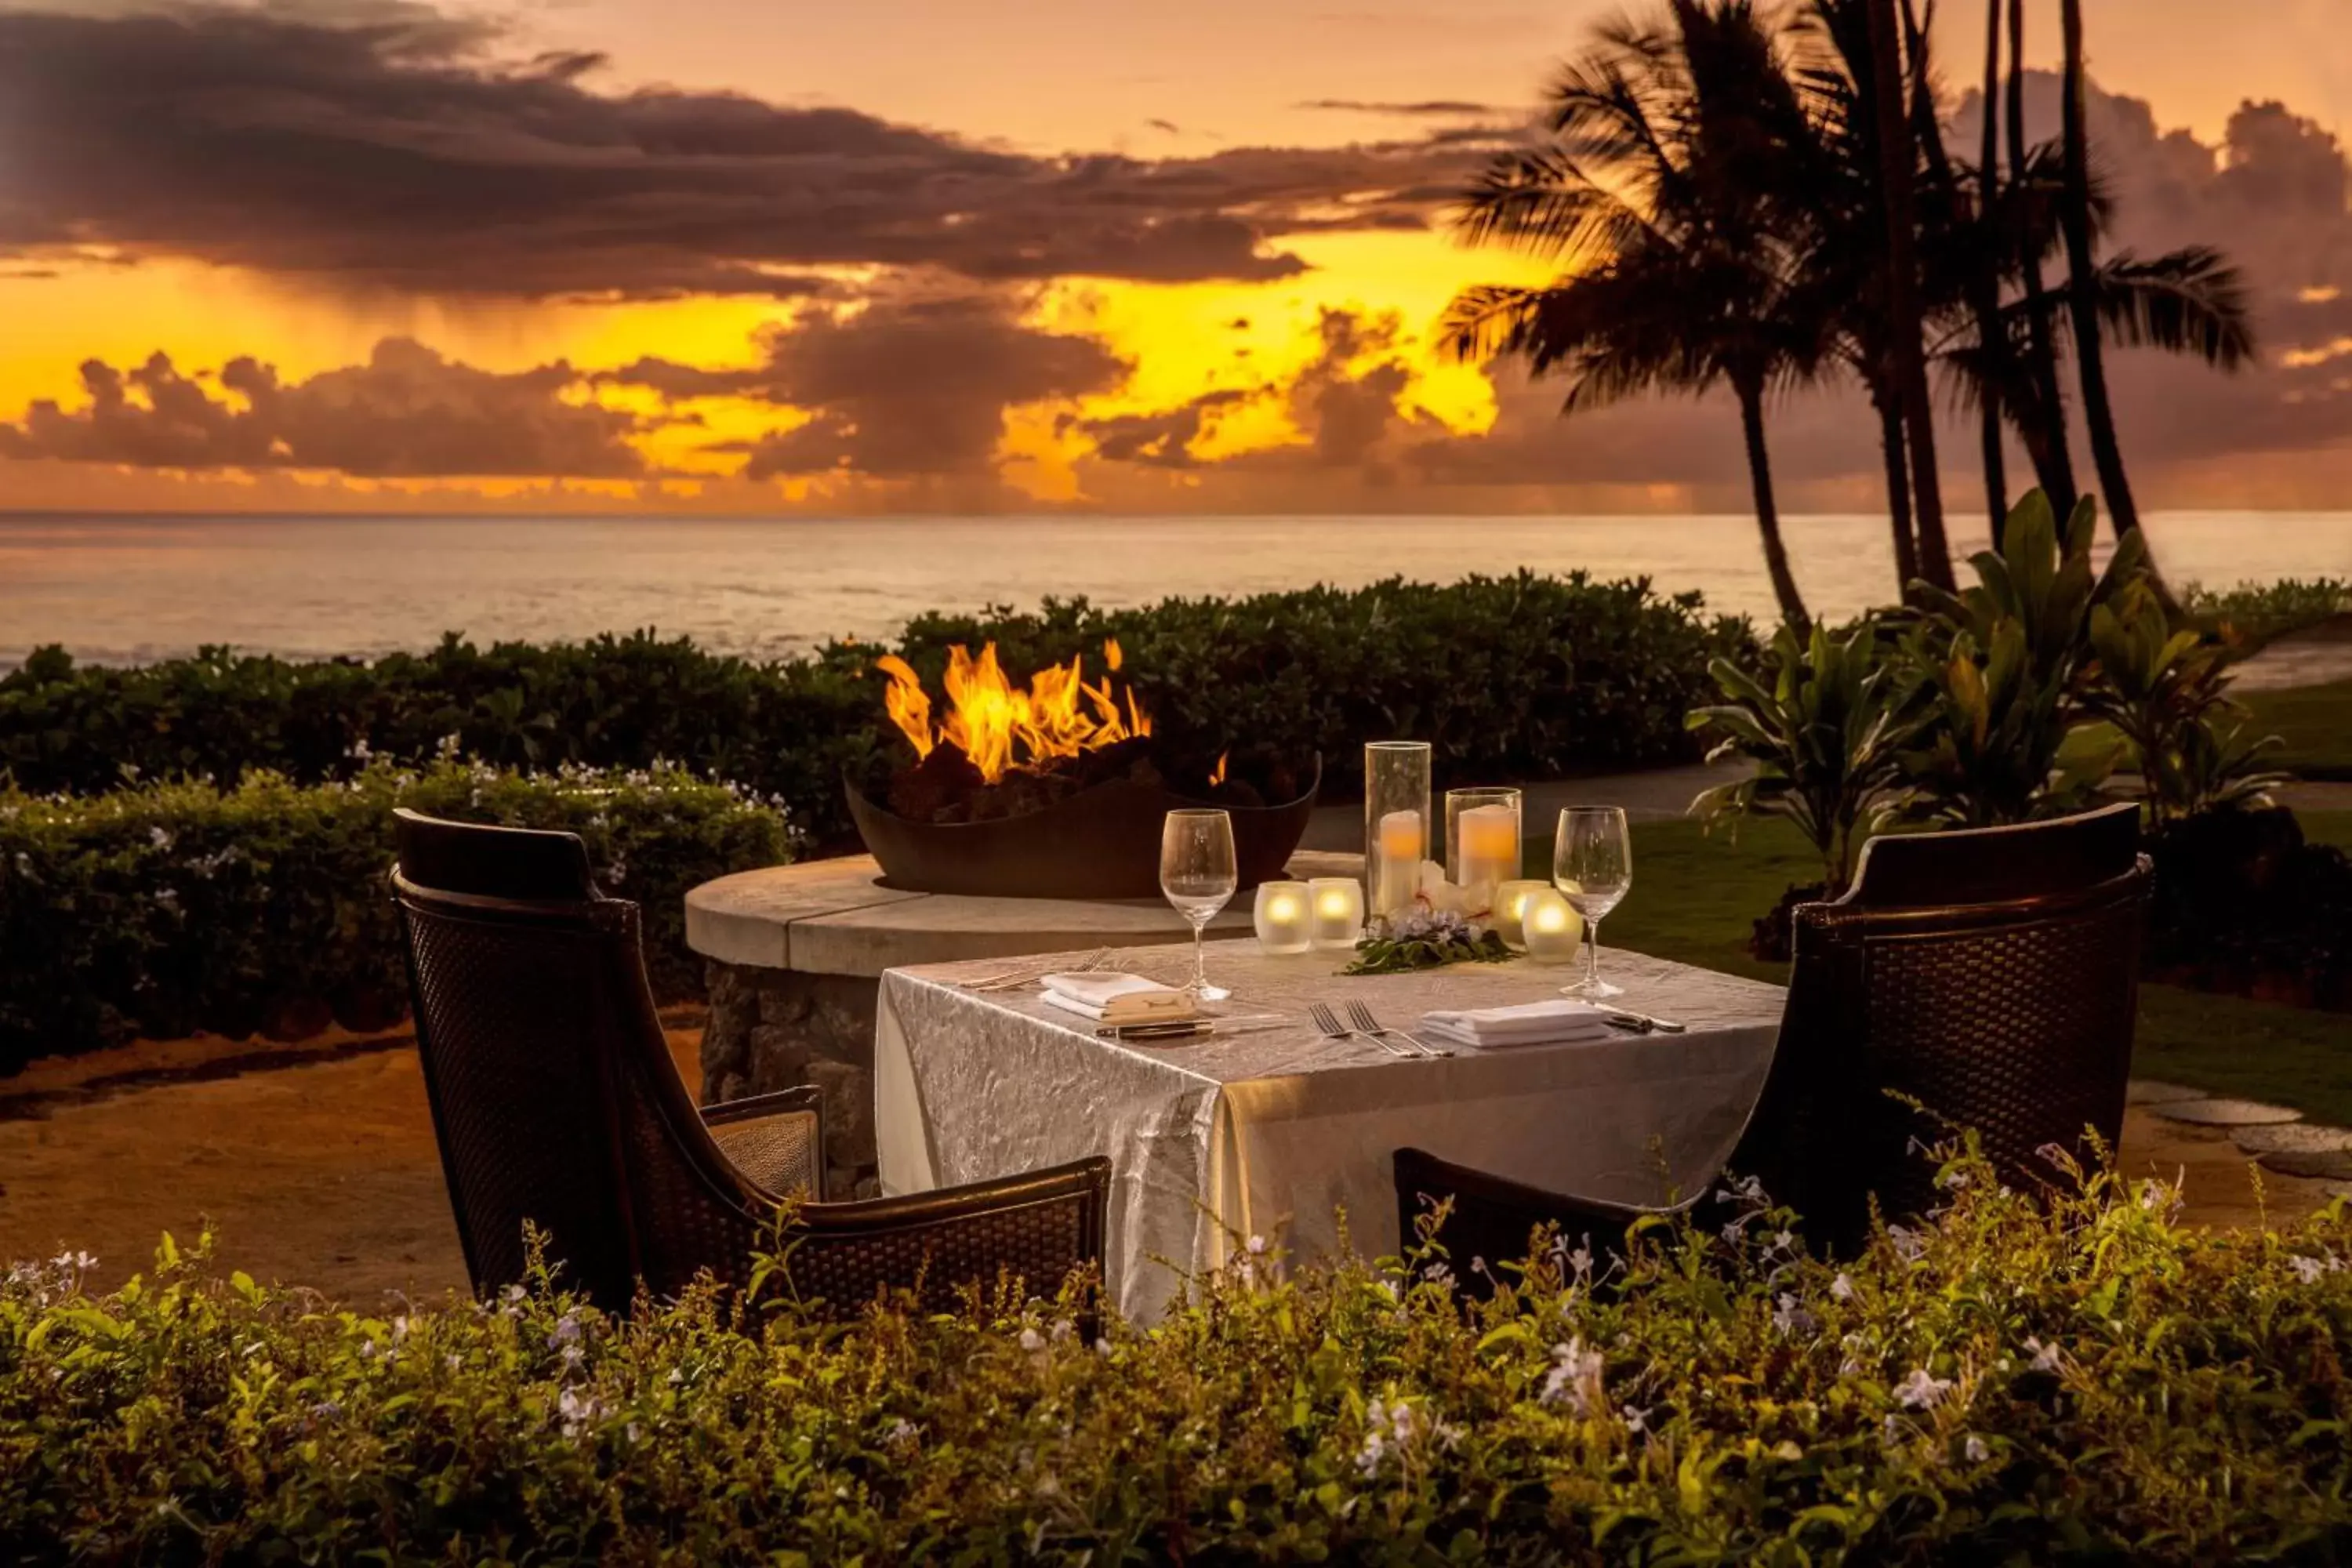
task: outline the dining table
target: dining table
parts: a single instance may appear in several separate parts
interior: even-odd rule
[[[1339,973],[1353,953],[1267,954],[1248,942],[1223,944],[1211,955],[1212,978],[1233,990],[1213,1032],[1165,1041],[1105,1038],[1091,1021],[1047,1004],[1036,977],[1087,963],[1087,953],[893,968],[881,979],[875,1044],[875,1127],[881,1189],[889,1195],[919,1193],[1102,1154],[1112,1165],[1105,1273],[1112,1300],[1133,1321],[1156,1321],[1191,1279],[1230,1265],[1242,1250],[1295,1261],[1349,1249],[1371,1259],[1401,1252],[1391,1156],[1402,1145],[1549,1191],[1633,1204],[1661,1204],[1717,1174],[1761,1088],[1781,1021],[1782,987],[1628,952],[1608,952],[1603,972],[1624,994],[1604,1004],[1683,1026],[1679,1032],[1612,1027],[1604,1038],[1423,1055],[1398,1039],[1328,1036],[1314,1016],[1318,1003],[1344,1023],[1360,1004],[1381,1025],[1412,1032],[1428,1012],[1514,1005],[1555,997],[1576,971],[1519,960],[1357,977]],[[1191,945],[1120,949],[1116,969],[1175,985],[1191,976]]]

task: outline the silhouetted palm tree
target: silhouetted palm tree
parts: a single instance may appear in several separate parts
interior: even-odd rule
[[[1896,0],[1864,0],[1869,26],[1874,102],[1883,198],[1892,375],[1903,411],[1917,534],[1920,576],[1934,585],[1949,589],[1953,584],[1948,542],[1944,527],[1932,400],[1923,351],[1916,220],[1914,199],[1918,148],[1908,110]]]
[[[2058,516],[2070,516],[2078,495],[2068,439],[2064,399],[2058,375],[2056,355],[2050,331],[2041,250],[2021,247],[2018,258],[2032,338],[2018,388],[2028,393],[2017,416],[2017,426],[2036,470],[2039,486],[2049,495]],[[2021,195],[2033,189],[2032,148],[2025,138],[2023,100],[2024,0],[2008,0],[2011,54],[2005,97],[2005,114],[2012,182]]]
[[[1996,553],[2001,550],[2009,505],[2003,421],[2005,401],[2000,389],[2010,377],[2008,342],[1998,329],[2001,279],[2006,269],[1999,255],[1982,253],[1972,258],[1977,281],[1971,307],[1987,358],[1979,402],[1980,454],[1984,470],[1991,544]],[[2004,0],[1988,0],[1979,152],[1974,192],[1978,216],[1990,213],[2000,195],[1999,116],[1993,108],[2000,94]],[[1990,235],[1990,224],[1979,224],[1979,233]]]
[[[2106,509],[2119,539],[2139,529],[2138,514],[2121,457],[2106,382],[2099,321],[2099,297],[2091,201],[2091,179],[2085,116],[2086,82],[2081,0],[2063,0],[2064,196],[2062,210],[2068,256],[2069,301],[2075,330],[2076,358],[2085,426]]]
[[[1607,25],[1591,54],[1566,68],[1549,95],[1549,143],[1500,154],[1460,201],[1455,226],[1470,243],[1502,245],[1560,263],[1562,276],[1544,288],[1482,287],[1465,290],[1448,308],[1444,339],[1463,358],[1523,357],[1538,374],[1562,373],[1570,384],[1563,411],[1571,413],[1644,391],[1698,393],[1726,384],[1737,399],[1765,560],[1782,617],[1794,627],[1811,624],[1781,536],[1765,431],[1765,401],[1775,389],[1814,374],[1822,350],[1816,331],[1789,308],[1801,237],[1779,203],[1789,180],[1782,165],[1811,133],[1785,63],[1780,34],[1750,0],[1670,0],[1666,26]]]

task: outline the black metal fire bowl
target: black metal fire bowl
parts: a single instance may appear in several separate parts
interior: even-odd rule
[[[1158,870],[1163,820],[1168,811],[1215,804],[1180,795],[1163,785],[1117,780],[1077,792],[1037,812],[961,825],[910,821],[868,801],[853,782],[847,784],[848,803],[859,833],[884,872],[880,885],[896,889],[947,894],[1088,900],[1160,898]],[[1307,829],[1319,787],[1320,758],[1317,758],[1305,793],[1290,804],[1264,807],[1227,807],[1232,816],[1240,889],[1279,878]]]

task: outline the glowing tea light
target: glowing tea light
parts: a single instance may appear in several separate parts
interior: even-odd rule
[[[1538,884],[1521,902],[1520,922],[1525,950],[1529,960],[1541,963],[1564,964],[1574,961],[1583,936],[1583,921],[1559,891]]]
[[[1423,814],[1410,809],[1388,814],[1380,818],[1376,841],[1378,864],[1372,873],[1372,907],[1383,915],[1396,912],[1412,902],[1417,889],[1420,868],[1425,855],[1427,837]]]
[[[1361,935],[1364,923],[1364,897],[1362,886],[1351,878],[1318,878],[1306,884],[1311,910],[1311,944],[1318,949],[1353,949]]]
[[[1519,813],[1511,805],[1498,803],[1465,809],[1458,817],[1459,863],[1451,879],[1462,888],[1496,887],[1512,879],[1520,864]]]
[[[1255,908],[1255,929],[1263,952],[1271,954],[1297,954],[1307,952],[1314,946],[1312,923],[1309,917],[1311,896],[1307,883],[1286,879],[1262,883],[1256,890]]]
[[[1532,894],[1548,889],[1551,885],[1540,880],[1515,879],[1504,882],[1496,890],[1491,911],[1491,924],[1507,946],[1518,951],[1526,946],[1523,931],[1523,905]]]

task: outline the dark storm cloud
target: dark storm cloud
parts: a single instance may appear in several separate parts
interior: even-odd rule
[[[1467,116],[1502,116],[1514,112],[1503,107],[1467,100],[1444,100],[1397,101],[1328,98],[1301,101],[1297,107],[1303,110],[1390,115],[1411,118],[1456,118]]]
[[[599,379],[651,388],[672,399],[727,395],[812,412],[809,422],[731,449],[749,452],[744,475],[751,479],[841,473],[891,479],[990,473],[1009,405],[1110,391],[1123,381],[1129,367],[1095,339],[1024,327],[1016,293],[879,294],[853,312],[810,311],[792,327],[767,335],[764,363],[750,369],[709,370],[645,358]]]
[[[1146,279],[1269,279],[1303,265],[1265,243],[1303,215],[1324,218],[1343,199],[1364,226],[1421,221],[1427,195],[1459,172],[1469,154],[1420,140],[1340,149],[1241,148],[1190,159],[1028,156],[838,108],[782,106],[739,94],[659,89],[604,93],[589,82],[603,60],[586,53],[509,59],[496,26],[410,5],[257,9],[204,4],[97,15],[0,10],[0,251],[173,253],[345,285],[454,295],[659,297],[691,292],[799,295],[815,289],[809,268],[857,263],[942,268],[986,280],[1087,274]]]
[[[1081,433],[1094,443],[1094,456],[1101,460],[1173,469],[1199,467],[1201,460],[1192,448],[1213,416],[1265,395],[1269,388],[1223,388],[1205,393],[1171,409],[1094,418],[1067,416],[1058,422],[1058,429]]]
[[[379,342],[369,362],[290,383],[249,356],[233,360],[213,379],[221,390],[180,371],[162,353],[127,371],[92,361],[81,368],[87,405],[70,411],[53,401],[36,402],[17,424],[0,424],[0,457],[189,470],[284,468],[334,471],[362,478],[505,477],[635,478],[646,473],[644,462],[625,439],[638,426],[631,415],[568,402],[560,395],[580,378],[562,362],[504,375],[458,363],[407,339]]]

